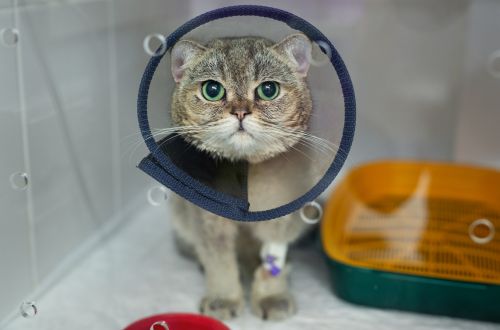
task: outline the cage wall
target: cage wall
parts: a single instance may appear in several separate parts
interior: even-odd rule
[[[139,81],[148,57],[143,47],[144,37],[156,33],[168,34],[187,20],[210,9],[243,2],[239,1],[81,0],[54,1],[1,0],[0,5],[0,214],[0,318],[7,329],[19,319],[18,306],[30,297],[39,297],[49,292],[92,251],[98,250],[127,223],[134,220],[141,211],[152,207],[147,200],[148,189],[159,185],[137,170],[135,165],[147,153],[137,127],[135,104]],[[333,41],[343,57],[351,73],[357,96],[358,119],[357,134],[345,169],[369,160],[388,158],[404,158],[473,163],[498,169],[500,165],[500,32],[500,3],[493,0],[400,1],[396,0],[317,1],[256,1],[260,4],[281,7],[313,23]],[[151,117],[158,122],[164,121],[170,87],[166,84],[168,71],[159,72],[159,82],[165,82],[165,89],[154,90]],[[51,317],[55,320],[66,317],[55,313]]]

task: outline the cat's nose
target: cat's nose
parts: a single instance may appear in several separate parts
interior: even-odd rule
[[[251,114],[251,113],[248,109],[244,108],[242,109],[236,109],[231,110],[231,114],[235,115],[241,121],[243,120],[246,115]]]

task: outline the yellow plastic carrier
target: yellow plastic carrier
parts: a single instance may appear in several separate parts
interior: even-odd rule
[[[469,166],[421,162],[386,161],[364,165],[355,169],[338,185],[327,204],[321,230],[322,242],[331,270],[334,292],[348,300],[368,305],[495,321],[500,321],[500,235],[497,231],[500,227],[500,171]]]

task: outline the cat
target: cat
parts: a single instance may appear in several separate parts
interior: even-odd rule
[[[281,156],[296,145],[307,128],[312,109],[312,100],[306,80],[310,64],[312,43],[304,34],[291,34],[278,43],[259,37],[222,38],[213,40],[204,45],[190,40],[182,40],[176,43],[171,52],[171,71],[176,84],[174,89],[171,106],[172,123],[179,128],[179,134],[191,145],[210,154],[215,158],[222,158],[234,161],[247,161],[249,165],[249,179],[254,183],[248,192],[255,202],[263,207],[272,202],[267,195],[259,200],[259,189],[271,190],[273,196],[298,196],[300,187],[310,185],[310,178],[307,174],[272,184],[284,160]],[[295,213],[275,220],[251,223],[242,223],[220,217],[198,207],[176,195],[169,199],[172,222],[179,244],[193,252],[204,270],[206,281],[206,293],[200,304],[200,312],[221,319],[230,319],[242,313],[245,302],[238,259],[242,253],[258,257],[261,246],[268,244],[288,245],[295,241],[307,231],[308,227]],[[252,312],[263,319],[278,320],[286,318],[296,313],[296,303],[289,290],[288,277],[291,268],[286,263],[278,274],[272,274],[263,263],[257,263],[253,276],[250,298]]]

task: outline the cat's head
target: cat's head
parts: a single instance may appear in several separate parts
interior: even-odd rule
[[[294,34],[275,44],[267,39],[250,37],[240,38],[216,39],[204,46],[192,41],[184,40],[178,42],[171,51],[171,69],[176,85],[172,102],[172,119],[175,125],[180,127],[178,131],[187,141],[217,157],[221,157],[233,160],[246,160],[253,163],[262,161],[289,150],[299,141],[306,129],[312,109],[311,97],[306,81],[311,55],[311,42],[304,34]]]

